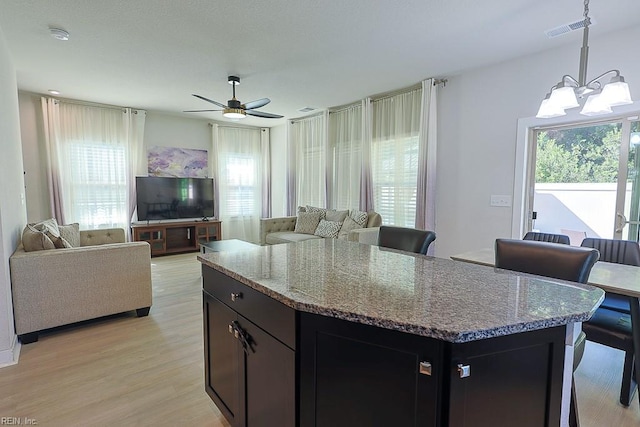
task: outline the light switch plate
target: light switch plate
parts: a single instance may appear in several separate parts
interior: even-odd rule
[[[490,206],[497,207],[511,207],[512,205],[512,197],[509,195],[491,195],[490,202]]]

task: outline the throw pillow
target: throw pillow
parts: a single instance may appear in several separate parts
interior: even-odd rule
[[[343,222],[331,221],[321,219],[314,233],[314,235],[327,238],[337,238]]]
[[[350,211],[349,216],[357,223],[362,227],[366,227],[368,218],[368,216],[367,212],[360,211],[355,209]]]
[[[317,227],[321,218],[321,212],[302,212],[298,214],[294,231],[296,233],[310,234],[314,234]]]
[[[326,216],[327,209],[323,208],[315,207],[308,205],[306,207],[306,212],[317,212],[321,213],[321,219],[325,219],[325,214]]]
[[[56,249],[54,244],[44,231],[39,230],[28,224],[25,228],[22,235],[22,242],[25,252],[44,250],[51,249]]]
[[[340,210],[342,211],[334,210],[327,210],[325,214],[325,219],[328,221],[343,222],[348,215],[348,210]]]
[[[350,217],[347,217],[343,223],[341,228],[338,234],[338,239],[342,239],[346,240],[350,231],[353,230],[363,228],[362,226],[355,221]]]
[[[50,238],[52,237],[56,238],[60,237],[59,227],[57,222],[55,218],[52,218],[36,223],[29,224],[35,228],[46,233]]]
[[[80,240],[79,223],[73,223],[73,224],[63,225],[58,225],[61,239],[62,238],[72,247],[81,247]]]

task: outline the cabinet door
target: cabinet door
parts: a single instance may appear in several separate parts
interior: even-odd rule
[[[432,339],[345,321],[301,313],[300,318],[300,407],[301,426],[333,427],[370,426],[439,426],[440,401],[438,395],[442,369],[441,343]],[[432,364],[429,376],[426,362]]]
[[[229,330],[229,325],[238,318],[236,313],[218,300],[203,291],[203,298],[205,361],[205,387],[206,391],[230,423],[234,426],[244,426],[244,392],[240,362],[242,349],[239,342]]]
[[[247,350],[244,355],[246,394],[246,425],[252,427],[294,427],[296,414],[295,385],[295,356],[294,351],[245,318],[239,316],[239,325],[244,329],[252,347]]]
[[[452,357],[449,414],[449,427],[483,427],[508,426],[530,427],[559,425],[564,363],[564,326],[460,344],[452,344]],[[458,370],[458,364],[468,368],[462,376]]]

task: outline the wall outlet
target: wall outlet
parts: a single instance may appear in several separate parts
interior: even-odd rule
[[[512,205],[512,197],[509,195],[491,195],[490,200],[490,206],[497,207],[511,207]]]

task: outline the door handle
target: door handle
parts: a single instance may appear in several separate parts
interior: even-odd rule
[[[622,232],[624,227],[628,222],[628,221],[624,214],[620,213],[621,212],[616,212],[616,218],[618,219],[615,230],[616,233],[620,233]]]

